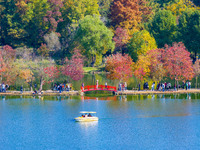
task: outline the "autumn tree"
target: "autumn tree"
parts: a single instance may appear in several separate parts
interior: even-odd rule
[[[131,76],[132,78],[132,68],[133,62],[130,56],[127,54],[122,55],[121,53],[119,53],[111,55],[106,58],[106,70],[110,73],[107,76],[109,79],[114,80],[116,79],[122,81],[127,81]]]
[[[157,48],[156,42],[154,38],[154,37],[151,36],[148,31],[144,30],[137,32],[135,32],[132,36],[132,37],[128,43],[128,52],[130,56],[131,56],[134,61],[138,61],[137,60],[140,55],[144,55],[148,52],[146,51]]]
[[[148,78],[150,74],[150,70],[149,65],[150,67],[150,62],[147,58],[146,60],[146,56],[144,55],[139,55],[138,59],[133,68],[133,73],[136,78],[140,81],[141,81]]]
[[[149,25],[149,31],[154,37],[159,48],[163,47],[166,44],[170,44],[175,40],[176,36],[176,17],[174,16],[173,15],[171,11],[167,10],[161,10],[157,12],[152,21]]]
[[[63,6],[63,1],[61,0],[47,0],[49,4],[49,8],[47,12],[46,11],[46,16],[44,18],[45,23],[48,24],[49,24],[49,26],[48,33],[53,31],[55,32],[57,28],[58,24],[58,23],[63,21],[62,15],[60,10]]]
[[[190,52],[187,51],[183,43],[179,42],[180,43],[173,43],[173,45],[171,46],[166,45],[165,48],[164,59],[163,57],[164,62],[164,66],[167,72],[168,76],[172,79],[173,79],[178,82],[178,81],[182,81],[187,82],[185,81],[190,80],[193,78],[194,74],[192,65],[192,61],[190,57]]]
[[[74,49],[74,53],[70,61],[68,58],[66,58],[65,63],[62,69],[62,73],[66,76],[70,77],[73,80],[80,80],[82,79],[84,75],[82,74],[84,73],[83,68],[83,57],[80,53],[80,50],[76,48]]]
[[[154,81],[160,82],[165,76],[166,78],[166,73],[167,73],[163,63],[164,63],[163,56],[164,58],[165,52],[164,54],[165,50],[163,49],[152,49],[147,52],[146,57],[147,57],[146,60],[150,62],[150,67],[149,65],[150,73],[149,77]]]
[[[118,27],[115,31],[115,37],[114,35],[113,40],[115,43],[115,49],[117,49],[122,53],[123,53],[122,49],[123,49],[128,41],[129,37],[129,36],[126,29],[125,29]]]
[[[37,53],[43,58],[45,58],[49,56],[49,51],[51,51],[47,48],[46,44],[44,44],[42,43],[40,47],[37,49]]]
[[[193,66],[194,70],[194,75],[196,78],[196,86],[195,86],[197,89],[197,85],[198,77],[200,74],[200,61],[198,58]]]
[[[60,72],[59,72],[58,68],[54,65],[49,66],[44,68],[44,73],[46,74],[46,78],[44,82],[47,82],[48,84],[54,82],[54,80],[58,77]]]
[[[178,1],[167,6],[166,5],[166,9],[172,11],[172,12],[175,16],[179,16],[180,15],[185,11],[189,9],[193,11],[197,9],[193,2],[189,0],[180,0]]]
[[[112,41],[113,35],[113,34],[104,24],[100,19],[99,16],[89,16],[89,15],[79,21],[79,25],[75,38],[75,42],[79,43],[83,50],[82,51],[84,55],[88,58],[88,63],[95,64],[101,64],[102,62],[102,55],[106,53],[106,52],[110,50],[112,52],[114,49],[114,42]],[[97,62],[97,58],[101,60]]]
[[[14,83],[14,82],[16,78],[16,71],[14,65],[14,61],[16,56],[16,52],[13,48],[8,45],[3,46],[0,50],[1,52],[1,53],[3,68],[3,72],[1,72],[1,81],[5,82],[9,84]]]
[[[113,3],[113,5],[111,7],[111,15],[112,25],[115,27],[121,27],[126,29],[129,31],[133,29],[138,27],[138,24],[140,24],[142,20],[145,20],[145,16],[151,13],[150,9],[147,5],[146,7],[146,2],[143,0],[114,0]]]

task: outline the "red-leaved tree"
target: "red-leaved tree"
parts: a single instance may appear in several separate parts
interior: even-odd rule
[[[66,58],[65,63],[62,69],[62,73],[67,76],[68,76],[73,80],[80,80],[82,79],[84,75],[82,74],[84,73],[83,68],[83,56],[81,55],[79,50],[78,49],[74,49],[74,54],[71,59],[70,61],[68,58]]]
[[[59,71],[56,66],[53,66],[52,64],[52,66],[44,68],[44,72],[46,75],[45,82],[49,83],[54,82],[54,81],[59,75]]]
[[[128,40],[129,36],[126,29],[124,29],[120,27],[118,27],[115,31],[115,36],[113,37],[113,41],[115,41],[115,47],[121,51],[122,53],[122,49],[126,44]]]
[[[107,57],[106,64],[106,70],[110,73],[107,76],[108,78],[113,80],[116,79],[124,81],[127,81],[131,76],[132,78],[132,68],[133,62],[131,58],[128,54],[123,55],[119,53],[118,53]]]
[[[171,79],[175,79],[177,82],[181,80],[185,82],[186,80],[190,80],[194,77],[194,73],[192,65],[192,61],[190,57],[190,52],[187,51],[183,43],[179,42],[180,43],[173,43],[173,45],[171,46],[166,45],[165,48],[165,52],[163,56],[164,56],[163,61],[164,59],[164,66],[168,74]]]
[[[61,17],[62,15],[60,10],[63,6],[63,1],[61,0],[48,0],[48,2],[50,5],[50,9],[51,10],[47,11],[46,17],[45,15],[44,20],[45,22],[50,24],[49,32],[53,31],[55,32],[57,28],[58,23],[63,21],[63,18]]]
[[[14,82],[16,78],[16,73],[15,68],[13,64],[14,61],[16,56],[16,52],[11,46],[7,45],[3,46],[0,50],[1,54],[1,81],[5,82],[9,84],[15,83]]]

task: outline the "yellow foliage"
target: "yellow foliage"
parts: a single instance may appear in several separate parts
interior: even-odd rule
[[[19,76],[21,79],[25,79],[26,82],[30,82],[33,76],[33,72],[32,71],[28,69],[23,69],[25,70],[21,70],[19,74]]]
[[[181,15],[186,9],[190,9],[194,11],[195,10],[197,9],[200,10],[200,8],[195,6],[190,0],[179,0],[179,1],[170,5],[166,6],[167,11],[168,10],[171,10],[174,15],[177,16]]]

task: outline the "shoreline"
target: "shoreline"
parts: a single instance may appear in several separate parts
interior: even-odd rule
[[[80,95],[81,96],[86,95],[80,91],[64,91],[61,93],[57,92],[59,91],[54,91],[48,90],[47,91],[43,91],[42,95],[41,93],[37,94],[32,94],[34,93],[30,91],[26,91],[21,94],[20,91],[8,91],[5,93],[0,93],[0,96],[7,95],[14,96],[18,96],[22,95],[27,96],[58,96],[76,96]],[[191,89],[189,90],[181,89],[177,91],[172,90],[170,91],[156,91],[146,90],[138,91],[134,90],[118,91],[114,94],[117,95],[140,95],[157,94],[179,94],[196,93],[200,93],[200,89]]]

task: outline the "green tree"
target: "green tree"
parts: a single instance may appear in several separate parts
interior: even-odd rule
[[[183,41],[183,42],[189,51],[194,53],[196,57],[197,53],[199,53],[200,49],[200,15],[200,11],[196,10],[196,11],[187,10],[180,16],[179,21],[179,26],[178,24],[179,31],[179,35],[180,39],[179,40]]]
[[[152,21],[149,25],[149,31],[154,37],[158,46],[158,47],[162,47],[166,44],[172,44],[176,37],[176,17],[174,16],[173,15],[171,11],[167,10],[159,10],[155,16],[154,17]]]
[[[89,15],[79,21],[79,25],[75,38],[76,42],[80,44],[84,50],[83,51],[83,52],[87,58],[88,58],[89,62],[94,64],[96,61],[96,56],[100,56],[100,57],[108,51],[110,50],[113,51],[114,49],[114,42],[112,41],[113,35],[113,34],[104,24],[100,19],[99,16],[89,16]]]
[[[24,14],[28,7],[26,4],[19,1],[18,2],[13,0],[2,0],[0,1],[1,9],[1,16],[0,20],[1,28],[1,45],[5,45],[7,44],[13,46],[11,47],[15,47],[23,45],[25,43],[23,43],[27,36],[27,32],[26,32],[25,28],[27,24],[28,18],[25,18]],[[23,9],[20,7],[22,4],[24,9]]]
[[[151,36],[148,31],[144,30],[134,33],[128,44],[128,52],[130,56],[131,56],[134,61],[137,61],[139,55],[144,55],[148,52],[146,51],[157,48],[156,42],[154,38],[154,37]]]
[[[41,44],[42,43],[44,42],[43,37],[47,31],[48,31],[49,27],[47,23],[45,23],[44,19],[50,6],[47,0],[30,0],[29,5],[30,5],[30,9],[28,10],[27,15],[31,18],[26,29],[28,33],[28,37],[26,43],[27,41],[28,46],[34,47],[38,48]]]
[[[99,6],[98,4],[98,0],[64,0],[63,3],[64,5],[61,10],[62,16],[64,21],[59,23],[58,31],[61,33],[61,32],[65,32],[67,26],[68,26],[73,23],[78,23],[79,20],[84,18],[85,16],[90,15],[99,15],[99,9],[98,11]]]

